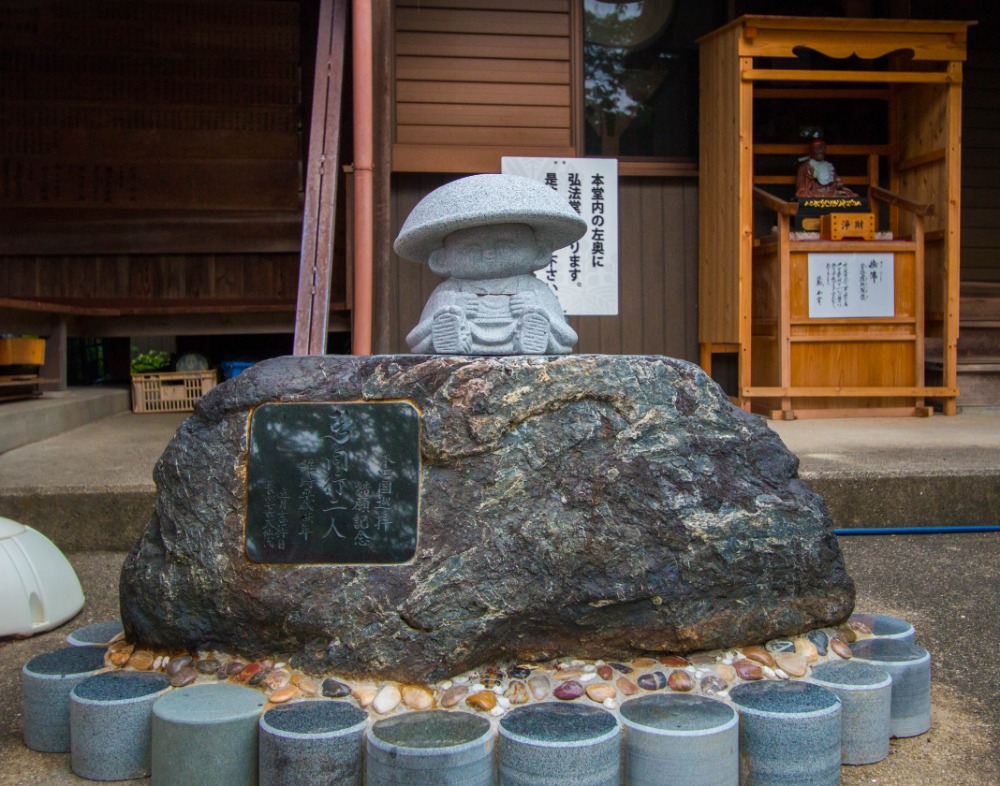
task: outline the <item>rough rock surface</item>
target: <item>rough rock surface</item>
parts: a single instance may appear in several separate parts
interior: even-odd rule
[[[854,594],[823,500],[796,478],[797,460],[763,421],[734,407],[700,369],[686,362],[660,357],[597,356],[527,357],[282,357],[258,365],[211,391],[179,430],[156,466],[157,511],[124,564],[120,588],[123,620],[130,640],[149,646],[226,649],[255,657],[281,654],[303,669],[409,680],[438,679],[489,661],[541,659],[566,655],[613,658],[644,651],[677,652],[754,643],[845,620],[853,609]],[[254,407],[267,402],[371,401],[408,398],[421,412],[422,469],[418,549],[413,561],[400,565],[261,565],[245,558],[244,539],[248,418]]]

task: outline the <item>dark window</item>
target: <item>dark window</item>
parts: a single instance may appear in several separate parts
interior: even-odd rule
[[[719,3],[670,0],[635,0],[629,3],[612,0],[584,0],[584,77],[585,151],[587,155],[646,158],[695,159],[697,154],[698,84],[698,56],[697,39],[725,22]]]

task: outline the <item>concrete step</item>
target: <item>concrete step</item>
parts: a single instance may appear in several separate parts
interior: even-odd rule
[[[187,413],[139,415],[125,412],[7,452],[0,456],[0,515],[35,528],[51,539],[64,551],[128,550],[138,538],[155,508],[155,486],[152,478],[153,466]]]
[[[919,527],[1000,526],[1000,473],[980,474],[961,473],[948,476],[850,476],[832,477],[814,476],[806,478],[811,487],[824,498],[837,529]]]
[[[977,408],[1000,407],[1000,355],[980,355],[966,356],[960,355],[957,359],[957,380],[960,392],[957,403],[961,409]],[[940,384],[942,380],[943,364],[939,357],[927,359],[925,364],[928,384]]]
[[[962,411],[1000,407],[1000,284],[987,282],[963,282],[961,289],[959,333],[957,351],[957,380],[960,392],[957,404]],[[942,344],[940,338],[928,338],[925,345],[927,384],[939,384],[942,380]]]
[[[837,528],[913,527],[979,525],[1000,525],[1000,411],[971,409],[953,417],[935,416],[928,418],[866,418],[789,421],[776,421],[769,423],[800,461],[800,476],[824,497]]]
[[[963,319],[961,323],[958,342],[958,357],[968,357],[996,355],[1000,355],[1000,319],[992,320],[967,320]]]
[[[1000,356],[1000,284],[992,283],[973,283],[967,282],[962,285],[960,304],[960,321],[958,347],[958,355],[967,357]]]
[[[13,401],[0,404],[0,454],[77,428],[95,421],[129,411],[131,406],[131,394],[127,388],[111,388],[92,387],[88,388],[71,388],[64,391],[45,392],[40,398],[27,401]]]

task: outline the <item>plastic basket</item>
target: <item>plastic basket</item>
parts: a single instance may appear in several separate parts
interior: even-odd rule
[[[132,410],[136,413],[155,413],[193,411],[195,403],[204,395],[217,385],[217,372],[213,370],[190,372],[158,372],[132,375]]]

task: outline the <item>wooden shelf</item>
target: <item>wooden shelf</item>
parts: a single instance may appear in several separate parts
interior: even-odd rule
[[[57,379],[45,378],[36,375],[0,375],[0,403],[4,402],[37,398],[43,394],[39,387],[44,384],[57,385],[61,382]]]

